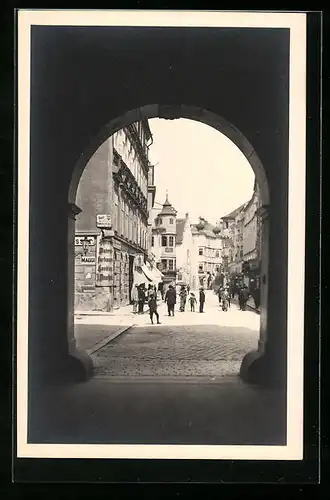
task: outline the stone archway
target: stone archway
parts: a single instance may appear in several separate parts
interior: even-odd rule
[[[240,150],[245,156],[254,172],[260,190],[261,206],[260,213],[262,224],[262,237],[261,246],[262,256],[261,273],[260,324],[258,350],[247,354],[242,363],[240,373],[243,379],[253,382],[260,382],[259,368],[265,353],[267,339],[268,321],[268,297],[269,291],[268,284],[269,250],[268,207],[270,203],[270,196],[268,182],[265,170],[254,148],[246,138],[237,128],[222,117],[205,109],[196,106],[184,105],[147,105],[130,111],[111,121],[96,135],[80,157],[74,168],[69,188],[68,198],[69,208],[68,235],[68,341],[70,357],[79,373],[78,379],[88,379],[92,374],[92,361],[86,354],[76,348],[74,336],[74,252],[75,218],[81,209],[76,206],[76,196],[80,178],[90,158],[103,142],[120,129],[143,118],[149,119],[156,118],[171,120],[183,118],[198,121],[217,130],[229,138]]]

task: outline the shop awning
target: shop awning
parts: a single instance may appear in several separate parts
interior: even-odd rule
[[[152,281],[145,273],[143,269],[144,265],[141,269],[141,267],[138,267],[134,270],[133,275],[133,279],[134,285],[139,285],[147,283],[151,283]]]
[[[144,267],[143,266],[143,271],[149,279],[151,279],[154,283],[158,283],[162,280],[163,276],[163,275],[157,268],[157,267],[151,264],[150,261],[147,260],[147,261]]]

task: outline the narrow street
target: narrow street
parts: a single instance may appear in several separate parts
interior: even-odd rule
[[[236,305],[232,304],[229,312],[224,312],[220,309],[217,297],[210,291],[206,291],[205,313],[191,312],[187,303],[186,312],[180,312],[177,304],[174,317],[168,317],[166,305],[161,301],[158,308],[161,324],[152,325],[148,313],[140,315],[127,314],[125,319],[128,324],[133,323],[134,325],[108,344],[94,353],[93,358],[96,376],[123,376],[136,377],[163,376],[176,378],[181,377],[207,377],[212,379],[227,375],[236,375],[239,371],[241,361],[245,354],[251,350],[257,348],[259,320],[259,316],[250,311],[240,311]]]
[[[107,315],[76,316],[76,334],[78,346],[91,347],[94,366],[94,377],[88,382],[57,387],[44,393],[35,409],[34,425],[29,438],[36,442],[72,443],[197,444],[248,445],[266,444],[280,445],[286,442],[285,395],[280,391],[245,384],[238,375],[241,361],[246,353],[257,346],[259,317],[256,313],[249,311],[241,312],[234,303],[228,312],[221,311],[216,298],[209,290],[206,294],[205,313],[175,311],[175,317],[167,317],[165,304],[160,302],[159,311],[161,324],[150,325],[149,314],[134,315],[129,307]]]

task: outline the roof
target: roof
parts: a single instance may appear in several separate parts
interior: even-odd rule
[[[176,219],[176,244],[182,244],[184,231],[186,220],[185,218],[181,219]]]
[[[204,223],[205,225],[203,229],[202,230],[198,230],[196,226],[199,224],[192,224],[191,226],[193,236],[194,234],[203,234],[208,237],[216,238],[217,237],[213,230],[216,226],[212,224],[205,220]]]
[[[234,220],[239,213],[245,206],[248,202],[246,202],[239,207],[229,214],[225,216],[221,217],[221,219],[225,219]]]
[[[164,216],[169,215],[176,216],[177,212],[176,211],[171,204],[168,199],[168,195],[166,195],[166,199],[163,205],[163,209],[159,212],[158,216]]]

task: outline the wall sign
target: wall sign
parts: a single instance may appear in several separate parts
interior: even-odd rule
[[[97,286],[113,286],[113,248],[110,240],[100,240],[99,244],[97,248],[97,267],[96,282]]]
[[[82,246],[85,238],[85,236],[76,236],[75,239],[75,246]],[[95,237],[93,236],[87,236],[88,244],[91,246],[95,245]]]
[[[81,258],[81,263],[95,264],[96,261],[95,256],[86,256],[82,255]]]
[[[110,214],[98,214],[96,217],[96,225],[98,228],[111,229],[112,227],[112,218]]]

